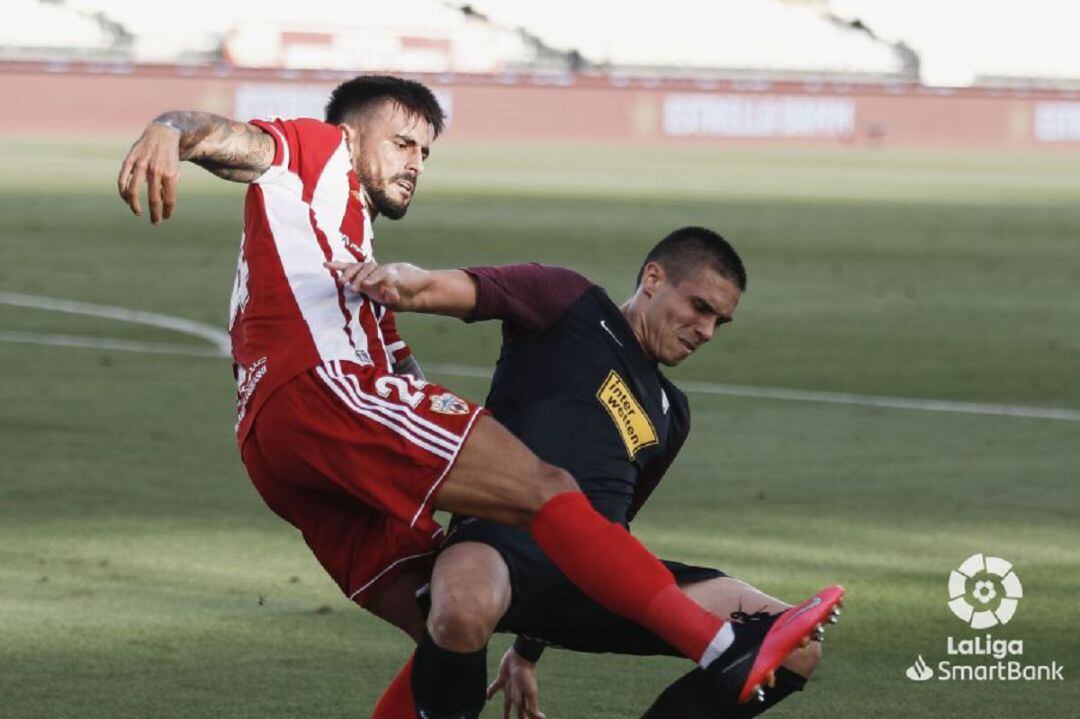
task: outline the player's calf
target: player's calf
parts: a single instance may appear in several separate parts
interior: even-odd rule
[[[473,652],[453,652],[438,646],[429,633],[425,632],[418,645],[414,655],[411,682],[413,704],[418,717],[429,719],[474,719],[479,716],[486,701],[487,674],[486,669],[486,647]]]

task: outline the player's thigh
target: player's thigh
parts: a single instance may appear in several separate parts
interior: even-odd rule
[[[331,361],[296,377],[274,392],[261,408],[251,432],[279,482],[299,490],[355,499],[378,511],[430,535],[438,528],[432,517],[432,502],[476,421],[484,414],[481,408],[432,383],[419,383],[369,367]]]
[[[773,614],[782,612],[792,606],[739,579],[725,576],[697,582],[681,585],[685,592],[699,604],[718,617],[727,618],[740,613],[752,614],[761,611]],[[820,658],[821,652],[820,644],[815,642],[806,647],[799,649],[792,653],[784,663],[785,667],[804,676],[809,676],[814,670]]]
[[[519,527],[526,527],[536,511],[555,494],[578,489],[577,484],[567,472],[543,462],[508,430],[489,416],[481,416],[466,439],[435,500],[436,508],[460,514],[465,514]]]
[[[428,628],[437,643],[446,648],[462,647],[457,651],[472,651],[484,645],[510,604],[512,594],[509,571],[501,555],[489,545],[476,542],[462,542],[446,548],[438,556],[431,577],[431,608],[428,618]]]
[[[266,457],[257,436],[252,436],[243,447],[244,463],[256,488],[268,506],[297,529],[317,560],[350,599],[365,607],[387,588],[395,585],[403,574],[420,574],[426,582],[439,542],[439,535],[421,531],[380,511],[351,496],[312,490],[288,481]],[[410,617],[407,612],[391,614],[389,609],[372,611],[413,635],[418,633],[415,616]],[[407,591],[407,583],[391,594],[400,598],[407,596],[415,612],[415,599]],[[379,606],[389,607],[388,593]],[[414,589],[424,582],[413,579]]]
[[[296,507],[294,514],[296,526],[316,558],[348,598],[366,608],[375,596],[405,573],[429,574],[439,541],[389,516],[373,510],[362,503],[345,497],[323,496],[309,496],[304,503]],[[415,595],[399,590],[395,594],[415,605]]]

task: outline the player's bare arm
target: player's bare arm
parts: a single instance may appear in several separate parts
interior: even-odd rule
[[[140,186],[145,182],[152,223],[156,224],[170,217],[175,209],[180,161],[185,160],[195,163],[221,178],[238,182],[249,182],[257,178],[271,166],[276,146],[272,138],[256,126],[207,113],[188,111],[172,111],[159,116],[150,123],[125,157],[118,178],[118,191],[136,216],[142,215],[139,194]]]
[[[393,263],[382,265],[373,262],[359,263],[329,262],[324,266],[339,273],[339,281],[344,285],[398,312],[402,311],[446,315],[460,318],[468,316],[476,307],[477,295],[475,284],[466,272],[459,270],[427,270],[408,263]]]

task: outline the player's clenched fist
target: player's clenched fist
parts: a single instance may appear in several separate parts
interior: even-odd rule
[[[150,124],[128,152],[122,164],[117,182],[120,195],[136,216],[141,216],[140,188],[145,182],[147,189],[147,203],[150,209],[151,220],[155,225],[171,216],[176,203],[176,191],[179,180],[180,144],[181,133],[173,127],[155,122]]]

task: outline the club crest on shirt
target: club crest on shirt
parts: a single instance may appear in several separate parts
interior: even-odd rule
[[[431,409],[436,412],[444,414],[455,415],[463,415],[469,413],[469,407],[468,403],[453,394],[448,392],[437,395],[430,396]]]
[[[649,417],[620,375],[612,369],[595,395],[613,421],[626,447],[629,456],[632,460],[640,450],[658,443],[658,437]]]

